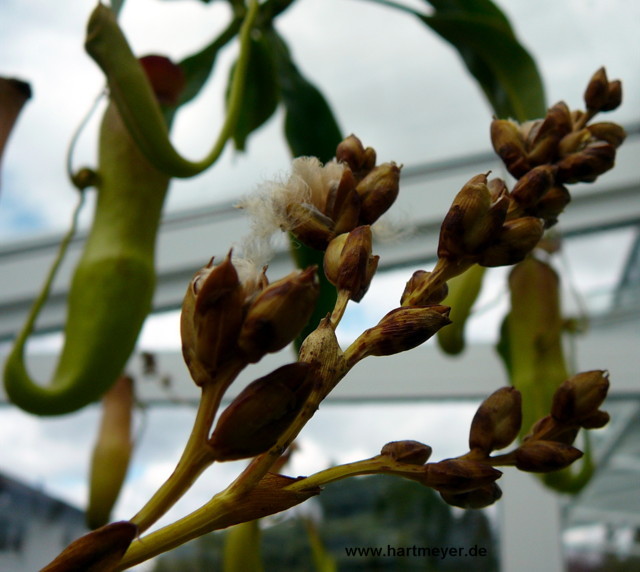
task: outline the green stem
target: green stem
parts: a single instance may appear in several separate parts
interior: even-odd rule
[[[192,513],[170,525],[153,532],[142,539],[135,540],[130,546],[116,570],[124,570],[147,560],[157,555],[172,549],[192,539],[222,527],[219,523],[223,522],[232,505],[232,501],[227,493],[223,491],[214,497],[207,503]]]
[[[356,476],[371,474],[394,474],[402,476],[409,474],[419,474],[424,473],[424,465],[411,465],[404,463],[399,463],[387,456],[379,455],[371,458],[355,462],[335,466],[318,472],[314,474],[299,480],[286,487],[288,490],[299,491],[321,486],[340,480]]]
[[[335,306],[330,318],[332,324],[335,330],[343,316],[349,301],[349,292],[345,290],[339,290],[338,295]]]
[[[145,505],[130,521],[137,525],[140,534],[146,530],[160,518],[184,495],[206,468],[214,462],[213,454],[207,443],[215,415],[226,390],[237,375],[239,368],[234,367],[225,372],[224,376],[217,378],[214,383],[210,383],[203,386],[202,395],[193,428],[183,453],[174,471],[161,487]]]

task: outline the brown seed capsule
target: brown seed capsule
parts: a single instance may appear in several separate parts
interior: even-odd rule
[[[266,287],[253,301],[249,307],[237,340],[237,344],[246,356],[250,363],[254,363],[267,353],[276,352],[288,345],[302,330],[312,314],[319,292],[319,288],[316,273],[317,267],[311,267],[303,271],[296,271]]]
[[[615,110],[622,102],[622,83],[618,80],[609,81],[608,88],[608,93],[606,101],[601,107],[600,110],[605,112]]]
[[[532,439],[545,440],[550,435],[556,432],[558,427],[558,422],[551,415],[547,415],[534,423],[528,433],[523,438],[523,442]]]
[[[545,228],[549,228],[556,224],[559,216],[563,211],[566,206],[570,203],[571,197],[570,193],[566,187],[562,185],[553,185],[537,203],[534,210],[535,216],[543,219]]]
[[[405,440],[403,441],[396,441],[385,444],[381,450],[380,454],[391,458],[399,462],[414,465],[424,465],[432,453],[432,448],[425,444],[411,440]]]
[[[610,415],[606,411],[598,410],[592,414],[581,420],[580,424],[582,428],[589,429],[598,429],[603,427],[609,423]]]
[[[507,186],[504,180],[498,177],[488,180],[487,186],[490,192],[492,202],[496,202],[500,198],[504,196],[508,196],[509,194]]]
[[[558,162],[557,181],[563,183],[592,182],[596,180],[599,175],[609,170],[614,166],[616,151],[614,146],[604,141],[596,141],[588,144],[582,151],[567,156]]]
[[[367,356],[379,356],[392,355],[415,348],[434,335],[441,328],[450,323],[449,316],[450,307],[436,305],[430,306],[407,306],[394,309],[385,315],[376,326],[364,331],[353,344],[355,360],[358,361]]]
[[[355,175],[358,181],[371,170],[375,166],[376,158],[376,153],[370,146],[365,149],[360,139],[352,134],[343,140],[338,146],[336,152],[336,157],[337,161],[347,163]]]
[[[626,137],[626,133],[624,129],[617,124],[609,122],[601,122],[589,125],[586,128],[592,136],[596,139],[604,141],[612,145],[617,148],[623,143]]]
[[[608,372],[601,370],[594,370],[577,374],[566,380],[560,385],[554,394],[551,411],[552,416],[559,421],[568,422],[578,422],[590,416],[596,412],[606,397],[609,386]]]
[[[497,240],[477,256],[477,263],[482,266],[493,267],[511,265],[523,260],[528,253],[537,245],[544,232],[544,224],[539,218],[526,216],[507,221],[503,226]]]
[[[531,440],[524,443],[515,451],[516,467],[523,471],[544,473],[559,470],[568,466],[583,455],[581,451],[570,445],[558,442],[537,440]]]
[[[499,233],[506,216],[508,205],[508,199],[503,195],[494,201],[491,192],[488,187],[486,173],[474,177],[467,182],[455,197],[449,210],[443,221],[440,232],[438,248],[438,257],[453,260],[476,254],[494,241]]]
[[[441,492],[440,494],[443,500],[449,505],[465,509],[481,509],[493,504],[502,497],[502,491],[498,485],[494,482],[479,488],[467,492],[459,493]]]
[[[427,469],[423,480],[424,484],[440,491],[455,493],[464,493],[488,485],[496,480],[501,476],[502,472],[484,463],[463,459],[450,459],[426,465]]]
[[[89,571],[96,572],[114,570],[129,546],[137,534],[138,527],[130,521],[119,521],[104,526],[85,535],[69,544],[53,561],[43,568],[40,572]]]
[[[311,392],[313,385],[312,367],[308,364],[297,362],[281,367],[248,385],[221,414],[209,442],[217,461],[227,461],[252,457],[267,451],[276,444],[279,437],[294,420]]]
[[[526,145],[528,159],[531,165],[540,165],[551,162],[554,160],[558,152],[558,144],[561,139],[571,131],[571,127],[570,114],[566,104],[560,103],[548,110],[547,114],[544,119],[532,122],[531,127],[528,131]]]
[[[349,168],[345,168],[341,181],[336,189],[329,192],[326,205],[324,211],[333,221],[333,229],[335,234],[339,234],[353,230],[357,225],[360,218],[361,204],[361,200],[359,195],[355,189],[356,182]]]
[[[229,254],[219,266],[213,266],[213,261],[195,275],[188,287],[183,303],[181,315],[181,329],[182,351],[185,362],[196,384],[200,386],[213,378],[217,369],[225,362],[238,356],[236,341],[242,323],[246,294]]]
[[[417,270],[412,275],[410,279],[406,282],[405,288],[401,297],[400,304],[404,305],[405,300],[413,293],[419,290],[429,279],[431,272],[421,270]],[[435,291],[427,292],[427,295],[417,300],[412,300],[412,305],[423,306],[438,304],[444,300],[448,294],[448,287],[446,282]]]
[[[500,157],[504,163],[508,171],[516,178],[520,177],[530,170],[531,166],[528,159],[522,134],[518,125],[512,121],[499,119],[494,119],[491,124],[491,139],[494,150]]]
[[[511,198],[515,200],[521,207],[526,209],[535,206],[537,203],[554,184],[555,172],[555,168],[550,165],[541,165],[534,168],[526,174],[516,183],[511,192]]]
[[[606,73],[605,68],[602,67],[596,71],[590,80],[584,94],[584,99],[586,106],[589,111],[599,111],[606,105],[609,95],[609,84]]]
[[[519,391],[512,387],[503,387],[491,394],[479,407],[472,421],[470,430],[469,445],[471,450],[478,449],[486,453],[501,449],[511,444],[518,435],[522,422],[522,412],[521,395]]]
[[[560,101],[552,106],[547,113],[547,117],[553,117],[555,128],[562,137],[571,131],[573,127],[573,122],[570,109],[564,101]]]
[[[358,302],[363,298],[368,289],[377,268],[379,257],[372,255],[372,234],[369,226],[359,226],[347,234],[342,234],[331,241],[327,248],[324,259],[324,269],[326,277],[339,290],[347,291],[351,300]]]
[[[571,132],[561,139],[558,145],[558,154],[561,159],[567,156],[578,152],[585,148],[588,143],[594,139],[588,128],[584,128],[579,130]]]
[[[377,221],[379,217],[387,211],[395,201],[399,192],[400,167],[393,162],[389,162],[378,166],[372,169],[358,184],[356,188],[361,200],[360,215],[360,224],[370,225]]]

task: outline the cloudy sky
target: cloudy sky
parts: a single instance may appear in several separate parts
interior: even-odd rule
[[[489,149],[487,133],[491,112],[450,46],[408,15],[364,0],[301,0],[277,21],[303,71],[319,85],[331,102],[344,132],[353,132],[378,150],[380,158],[393,158],[408,165]],[[24,112],[5,158],[0,206],[0,237],[11,240],[66,227],[75,196],[65,179],[65,155],[69,139],[104,83],[95,65],[82,49],[85,22],[95,3],[91,0],[72,0],[64,2],[5,0],[0,7],[0,31],[4,40],[0,49],[0,73],[30,81],[35,95]],[[621,122],[636,120],[640,94],[640,59],[636,29],[640,19],[640,5],[628,0],[569,0],[564,2],[513,0],[502,3],[522,41],[538,61],[547,89],[549,103],[562,99],[577,107],[588,78],[600,65],[606,65],[610,76],[625,78],[625,104],[615,117]],[[226,2],[214,2],[208,7],[195,0],[130,0],[122,15],[122,24],[137,54],[163,53],[178,60],[201,47],[227,22]],[[222,161],[199,178],[175,182],[167,207],[177,209],[204,203],[210,204],[249,192],[259,181],[286,169],[289,160],[281,135],[280,115],[250,141],[247,155],[241,156],[228,149]],[[182,112],[174,130],[174,142],[185,155],[198,159],[208,151],[220,123],[221,97],[235,46],[221,56],[216,76],[200,98]],[[95,120],[86,131],[73,158],[75,166],[94,163]],[[407,3],[422,8],[425,3],[415,0]],[[86,208],[85,223],[89,220],[91,208]]]
[[[489,150],[487,133],[491,112],[453,50],[423,26],[406,15],[364,0],[301,0],[277,22],[304,72],[317,83],[331,102],[345,132],[355,132],[385,160],[392,158],[409,165]],[[4,159],[0,196],[0,241],[5,244],[61,231],[66,227],[76,197],[65,178],[65,153],[72,134],[102,87],[102,78],[82,48],[86,20],[95,3],[91,0],[69,0],[64,2],[4,0],[0,5],[0,74],[31,82],[35,95],[25,108]],[[537,60],[546,85],[549,104],[563,98],[572,106],[579,106],[586,82],[595,69],[605,64],[610,77],[624,79],[625,103],[612,119],[624,124],[640,121],[640,4],[631,0],[500,0],[518,35]],[[8,408],[1,408],[0,469],[82,506],[85,490],[84,478],[93,434],[78,427],[95,427],[96,413],[92,408],[62,419],[40,420]],[[438,446],[443,456],[456,454],[463,447],[472,405],[445,411],[415,404],[414,411],[388,406],[383,416],[389,422],[373,432],[382,413],[371,406],[352,411],[329,408],[320,412],[325,421],[310,427],[307,449],[294,469],[302,473],[319,468],[329,462],[349,460],[374,453],[382,443],[395,437],[391,432],[401,419],[411,420],[403,433],[451,437]],[[206,43],[228,20],[224,1],[206,6],[195,0],[128,0],[121,22],[137,54],[164,53],[178,60]],[[289,160],[281,135],[280,114],[250,140],[246,156],[227,150],[220,163],[202,176],[173,184],[167,208],[177,210],[226,200],[247,193],[261,181],[287,169]],[[130,482],[115,516],[126,519],[169,471],[178,453],[181,435],[189,430],[192,410],[174,408],[150,413]],[[222,56],[216,76],[201,97],[180,114],[174,130],[175,144],[187,155],[196,159],[207,153],[219,126],[226,72],[235,52],[233,47]],[[96,120],[91,121],[73,158],[75,166],[94,163]],[[206,488],[198,488],[185,511],[208,497]],[[384,284],[370,294],[377,301],[384,299]],[[223,482],[229,475],[225,466],[214,482]],[[86,208],[82,224],[88,224],[91,210]],[[415,0],[405,3],[422,8],[425,3]],[[588,248],[591,255],[598,252],[596,243]],[[336,435],[343,445],[335,449]]]

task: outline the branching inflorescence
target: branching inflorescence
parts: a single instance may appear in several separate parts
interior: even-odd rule
[[[356,475],[387,474],[408,478],[438,491],[447,504],[465,508],[482,508],[501,498],[498,467],[513,466],[524,471],[543,473],[565,468],[583,454],[573,445],[579,430],[605,426],[609,416],[599,409],[609,389],[608,372],[600,370],[577,373],[556,388],[549,414],[537,421],[513,449],[497,453],[512,445],[522,430],[522,396],[513,386],[500,388],[481,403],[470,426],[469,451],[455,458],[429,462],[431,447],[414,440],[386,443],[379,454],[364,460],[336,466],[305,477],[292,478],[272,471],[325,398],[359,361],[368,357],[393,355],[420,345],[450,323],[448,306],[441,305],[447,294],[447,281],[476,265],[487,267],[513,265],[531,254],[547,228],[552,227],[571,198],[566,184],[592,181],[613,166],[617,148],[624,139],[624,130],[614,123],[589,123],[598,112],[615,109],[621,101],[620,81],[609,82],[603,69],[594,74],[585,93],[586,111],[571,111],[563,101],[551,107],[544,119],[523,124],[495,119],[490,130],[494,148],[516,180],[511,191],[503,180],[481,173],[466,183],[454,199],[441,227],[437,262],[431,271],[416,270],[401,294],[399,305],[342,350],[334,333],[349,302],[362,300],[378,267],[371,227],[390,207],[398,195],[401,168],[393,162],[376,165],[376,152],[351,134],[338,146],[335,160],[323,166],[316,158],[296,158],[289,180],[270,185],[253,210],[307,245],[324,252],[324,273],[337,290],[337,305],[302,343],[297,360],[251,383],[217,416],[224,393],[244,367],[286,347],[306,325],[318,295],[317,268],[307,268],[270,283],[264,269],[249,259],[229,255],[217,265],[213,260],[193,277],[184,299],[181,326],[184,359],[202,397],[191,436],[174,473],[132,520],[106,526],[75,542],[72,554],[58,558],[87,558],[83,562],[104,562],[95,550],[96,543],[109,546],[109,566],[122,570],[207,532],[282,511],[317,494],[328,483]],[[167,511],[211,463],[251,459],[239,476],[200,509],[168,526],[137,539]]]

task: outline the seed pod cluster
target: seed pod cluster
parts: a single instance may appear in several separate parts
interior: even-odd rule
[[[511,193],[510,217],[516,215],[526,215],[542,218],[547,228],[556,223],[558,216],[571,199],[565,185],[580,182],[592,182],[614,166],[617,149],[627,136],[621,126],[611,122],[589,123],[597,113],[615,110],[622,101],[622,88],[619,80],[609,82],[603,67],[592,76],[584,95],[586,111],[570,110],[564,102],[560,102],[551,107],[543,119],[518,124],[510,120],[497,119],[492,122],[491,137],[494,149],[504,162],[508,170],[518,181]]]
[[[476,263],[482,266],[493,267],[513,264],[523,259],[538,243],[544,231],[543,221],[535,217],[515,215],[508,219],[511,199],[503,182],[497,179],[490,181],[485,173],[474,177],[465,184],[456,196],[441,226],[438,248],[438,257],[460,266],[465,260],[468,265]]]
[[[554,393],[550,414],[537,421],[526,436],[518,449],[514,452],[516,467],[524,471],[537,472],[546,472],[555,471],[566,467],[582,456],[582,452],[572,445],[580,428],[591,429],[603,427],[609,420],[608,414],[598,409],[606,397],[609,385],[608,372],[600,370],[594,370],[576,374],[563,382]]]
[[[598,425],[599,421],[604,419],[602,412],[598,409],[606,397],[609,386],[608,372],[600,370],[594,370],[576,374],[562,383],[555,392],[552,404],[551,413],[552,417],[558,421],[566,423],[572,423],[591,428]]]
[[[350,232],[359,226],[373,224],[386,212],[396,199],[399,191],[400,166],[392,162],[376,165],[376,153],[371,147],[365,148],[357,137],[350,135],[338,145],[335,160],[323,165],[315,157],[302,157],[294,160],[290,178],[282,188],[281,199],[282,218],[286,221],[286,225],[300,242],[319,250],[325,250],[332,239],[342,234]]]
[[[232,260],[231,253],[217,267],[212,262],[199,271],[191,281],[184,299],[181,316],[181,331],[183,356],[194,381],[200,386],[215,378],[220,369],[235,360],[245,363],[255,363],[267,353],[279,351],[292,341],[300,332],[308,320],[317,299],[319,289],[316,277],[316,269],[312,267],[302,271],[296,271],[281,279],[269,284],[264,271],[257,272],[246,260]]]

